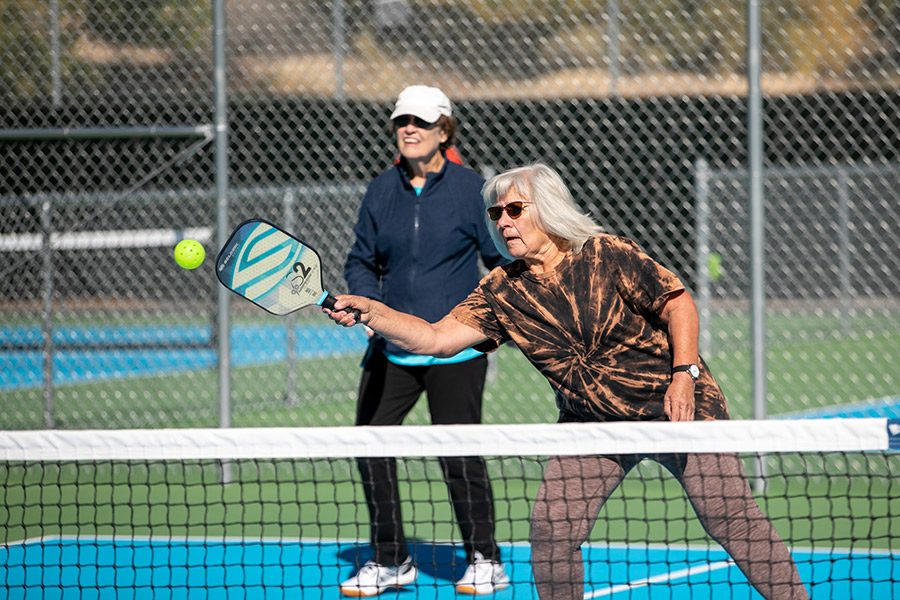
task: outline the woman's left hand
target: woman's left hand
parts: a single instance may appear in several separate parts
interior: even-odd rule
[[[694,420],[695,405],[694,394],[694,383],[688,374],[676,374],[673,378],[666,392],[664,399],[664,410],[670,421],[690,421]]]

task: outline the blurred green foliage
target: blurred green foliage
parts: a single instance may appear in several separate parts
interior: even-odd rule
[[[502,48],[538,31],[540,39],[527,41],[532,56],[549,70],[572,67],[598,68],[610,63],[610,36],[616,36],[616,60],[624,73],[655,71],[686,72],[709,76],[744,73],[746,57],[746,6],[730,0],[643,0],[638,4],[622,0],[431,0],[409,3],[413,19],[401,21],[380,43],[400,52],[417,52],[436,36],[447,39],[441,49],[446,68],[453,68],[462,61],[484,62],[485,45],[458,43],[459,31],[488,35]],[[57,14],[48,0],[0,0],[0,101],[28,99],[50,94],[54,64],[63,80],[86,77],[80,63],[94,69],[133,59],[135,53],[121,52],[121,48],[163,50],[168,61],[195,52],[210,53],[212,0],[58,0]],[[768,72],[838,78],[849,71],[871,68],[883,73],[892,73],[899,41],[900,0],[789,0],[762,5],[764,68]],[[373,27],[373,2],[366,0],[341,0],[342,13],[355,32]],[[337,0],[296,0],[331,15]],[[506,65],[485,62],[496,71],[480,75],[494,77],[509,73]],[[255,7],[241,6],[243,12],[271,10],[264,2]],[[106,63],[94,64],[101,50]],[[408,42],[420,35],[419,45]],[[434,25],[444,23],[445,31]]]
[[[55,69],[64,87],[68,79],[85,77],[85,69],[78,66],[95,59],[84,52],[86,47],[103,45],[116,60],[115,50],[124,46],[163,49],[172,58],[199,51],[209,53],[211,34],[211,2],[207,0],[60,0],[56,4],[43,0],[0,0],[0,102],[19,101],[51,95]]]
[[[49,94],[51,85],[50,66],[52,61],[51,14],[49,3],[35,0],[1,0],[0,5],[0,100],[5,96],[19,97],[31,97],[41,94]],[[61,29],[61,45],[71,42]]]
[[[98,39],[114,44],[143,45],[169,47],[177,51],[188,51],[210,44],[211,33],[209,29],[213,2],[209,0],[94,0],[84,2],[85,26],[90,33]]]

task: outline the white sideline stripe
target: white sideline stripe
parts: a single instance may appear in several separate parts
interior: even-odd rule
[[[691,567],[682,570],[666,573],[624,584],[620,584],[612,587],[584,594],[584,598],[586,599],[612,595],[620,592],[633,590],[637,588],[645,587],[655,583],[668,582],[689,577],[693,575],[719,570],[733,566],[735,564],[730,560],[699,566]]]
[[[155,229],[51,233],[51,248],[57,250],[66,250],[171,246],[183,239],[195,239],[203,243],[210,243],[213,238],[213,228],[203,228],[171,229]],[[43,234],[0,234],[0,251],[36,251],[43,247]]]
[[[535,456],[589,454],[648,454],[664,452],[815,452],[889,450],[887,418],[856,418],[852,419],[750,420],[695,422],[645,422],[490,425],[431,425],[409,426],[163,429],[127,430],[40,430],[0,431],[0,460],[15,461],[64,460],[107,460],[252,459],[405,456]]]

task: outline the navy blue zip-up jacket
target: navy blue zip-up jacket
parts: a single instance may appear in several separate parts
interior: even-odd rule
[[[344,274],[350,293],[378,300],[397,310],[418,316],[430,322],[438,321],[475,289],[480,279],[478,253],[489,270],[508,261],[497,250],[488,232],[484,216],[485,210],[481,195],[484,179],[474,171],[447,160],[439,173],[428,173],[422,193],[418,197],[400,163],[381,174],[370,183],[363,198],[354,232],[356,239],[345,263]]]

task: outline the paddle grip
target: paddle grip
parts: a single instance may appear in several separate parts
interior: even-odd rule
[[[334,310],[334,306],[337,299],[329,293],[320,305],[330,310]],[[350,310],[343,309],[353,315],[357,323],[361,323],[361,314],[359,310],[355,309],[348,309]]]

